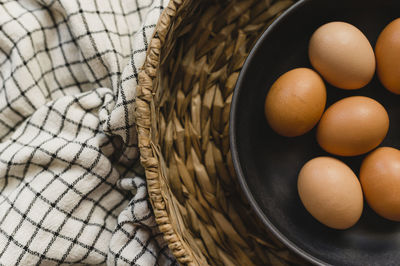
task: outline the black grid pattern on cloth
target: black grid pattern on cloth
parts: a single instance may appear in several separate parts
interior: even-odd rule
[[[130,263],[134,265],[145,265],[147,261],[154,261],[154,265],[178,265],[168,249],[167,245],[160,246],[159,243],[163,243],[162,234],[158,232],[157,225],[154,220],[153,214],[149,200],[147,196],[146,185],[143,179],[139,178],[132,179],[123,179],[119,182],[119,186],[125,189],[135,190],[136,193],[129,203],[127,208],[122,212],[118,220],[118,225],[111,240],[108,262],[109,265],[121,265],[126,263]],[[121,241],[122,238],[124,244],[117,249],[112,249],[114,241]],[[137,250],[136,254],[131,254],[131,250]],[[129,256],[129,260],[125,259]]]
[[[156,226],[147,194],[145,180],[137,175],[138,166],[138,147],[133,115],[138,72],[144,61],[149,42],[160,14],[169,1],[157,0],[22,0],[0,1],[0,265],[49,265],[84,264],[133,265],[177,265]]]

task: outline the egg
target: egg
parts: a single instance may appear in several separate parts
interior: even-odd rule
[[[400,18],[393,21],[385,27],[378,37],[377,42],[375,48],[375,52],[377,64],[377,73],[380,80],[384,87],[388,90],[396,94],[400,94]]]
[[[360,180],[364,193],[367,202],[373,210],[384,218],[395,221],[400,221],[400,151],[394,148],[388,147],[381,147],[372,152],[363,160],[360,171]]]
[[[336,87],[343,89],[358,89],[368,84],[371,80],[375,71],[375,57],[373,49],[367,38],[361,31],[351,24],[343,22],[330,22],[319,27],[313,34],[309,43],[309,58],[312,65],[321,75],[327,82]]]
[[[317,141],[322,148],[326,151],[333,154],[343,156],[354,156],[366,153],[377,147],[383,140],[388,132],[389,124],[389,117],[384,107],[376,101],[370,98],[362,96],[354,96],[345,98],[336,102],[327,109],[323,115],[317,128]]]
[[[323,113],[326,103],[326,89],[322,78],[313,70],[306,68],[296,68],[285,73],[276,80],[271,87],[267,95],[265,102],[265,113],[268,123],[275,132],[283,136],[292,137],[302,135],[311,130],[317,124]]]
[[[362,213],[363,207],[363,193],[359,181],[353,171],[345,164],[339,160],[331,157],[317,157],[307,162],[302,168],[298,176],[298,191],[301,201],[306,209],[313,217],[326,226],[336,229],[346,229],[354,225],[359,219]]]

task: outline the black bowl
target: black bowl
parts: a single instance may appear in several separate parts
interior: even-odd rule
[[[308,160],[318,156],[328,155],[318,145],[315,139],[315,129],[301,137],[291,138],[282,137],[273,132],[267,123],[264,114],[264,101],[270,86],[280,75],[291,69],[299,67],[311,67],[308,58],[307,50],[310,37],[317,28],[325,23],[333,21],[344,21],[355,25],[366,35],[374,48],[378,35],[389,22],[400,16],[400,1],[396,0],[330,0],[306,0],[298,2],[277,19],[263,34],[254,46],[241,71],[234,94],[231,110],[230,127],[231,147],[233,160],[241,185],[251,204],[264,223],[280,240],[297,253],[315,264],[352,265],[400,265],[400,223],[391,222],[378,216],[365,204],[363,215],[358,223],[350,229],[342,231],[331,229],[319,223],[304,209],[297,192],[297,176],[300,169]],[[387,109],[390,119],[389,133],[381,145],[400,148],[400,96],[391,93],[384,89],[375,76],[372,82],[360,90],[348,91],[335,88],[327,84],[328,106],[342,98],[355,95],[363,95],[371,97],[380,102]],[[363,155],[358,157],[337,157],[347,164],[358,174]]]

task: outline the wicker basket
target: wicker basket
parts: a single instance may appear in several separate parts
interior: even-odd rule
[[[254,214],[241,193],[237,183],[231,160],[228,131],[229,113],[233,90],[240,70],[254,42],[276,16],[292,4],[291,0],[272,1],[268,0],[216,1],[182,0],[171,0],[161,16],[150,45],[144,68],[139,75],[138,95],[136,108],[141,162],[145,169],[149,194],[159,228],[177,260],[182,264],[195,265],[272,265],[303,264],[301,260],[292,254],[267,231]]]

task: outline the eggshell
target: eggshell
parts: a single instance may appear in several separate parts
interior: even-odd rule
[[[328,157],[317,157],[307,162],[302,168],[298,177],[298,192],[301,200],[304,206],[311,215],[320,222],[329,227],[336,229],[346,229],[354,225],[359,219],[362,213],[363,207],[363,196],[360,184],[354,172],[344,163],[334,158]]]
[[[370,98],[362,96],[354,96],[345,98],[335,103],[329,107],[323,115],[317,129],[317,140],[320,146],[326,151],[333,154],[343,156],[356,156],[370,151],[379,145],[383,140],[388,132],[389,124],[389,117],[384,107],[376,101]]]
[[[367,38],[361,31],[351,24],[343,22],[332,22],[323,25],[316,30],[312,36],[309,43],[309,58],[312,65],[322,76],[330,84],[339,88],[346,89],[358,89],[368,84],[371,80],[375,71],[375,57],[373,49]]]
[[[400,94],[400,18],[393,21],[385,27],[379,36],[375,48],[375,52],[377,64],[377,73],[380,80],[384,87],[390,91],[396,94]]]
[[[268,122],[272,129],[279,134],[284,136],[291,137],[302,135],[310,130],[317,124],[323,113],[326,103],[326,89],[322,78],[313,70],[306,68],[298,68],[287,72],[278,78],[271,87],[267,95],[265,103],[265,114]]]
[[[362,163],[360,171],[360,179],[366,200],[370,207],[378,214],[387,219],[395,221],[400,221],[400,151],[394,148],[386,147],[382,147],[377,149],[367,156]]]

